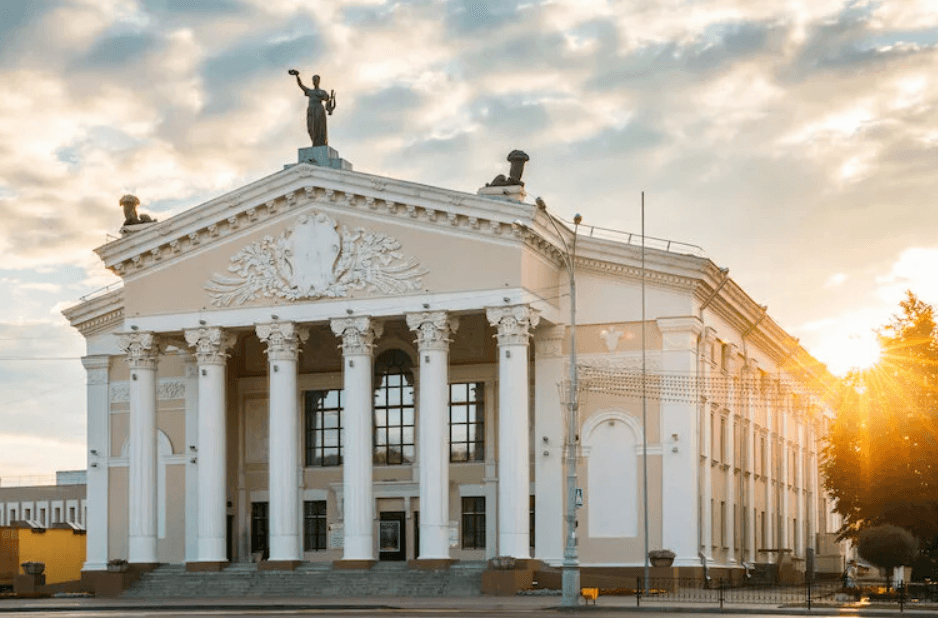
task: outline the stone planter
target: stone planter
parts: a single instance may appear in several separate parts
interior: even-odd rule
[[[23,572],[27,575],[41,575],[44,573],[45,565],[43,562],[26,562],[21,565]]]
[[[664,549],[660,550],[653,550],[648,553],[648,557],[652,566],[657,567],[669,567],[673,564],[676,554],[669,550]]]

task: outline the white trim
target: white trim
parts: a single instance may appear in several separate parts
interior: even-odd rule
[[[170,314],[125,318],[123,328],[128,330],[134,327],[142,331],[171,332],[200,327],[200,319],[212,325],[227,328],[253,327],[256,323],[270,322],[275,313],[279,320],[301,323],[326,322],[335,317],[349,315],[349,310],[355,315],[367,315],[377,318],[403,315],[408,312],[426,311],[425,304],[436,310],[445,310],[453,313],[476,311],[488,306],[500,306],[508,304],[532,304],[544,320],[555,323],[560,320],[559,311],[550,302],[521,287],[504,289],[474,290],[442,293],[426,293],[401,296],[357,299],[321,300],[280,305],[257,306],[222,310],[209,310]]]

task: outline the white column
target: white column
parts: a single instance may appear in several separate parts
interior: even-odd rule
[[[83,357],[82,362],[87,372],[87,443],[88,449],[86,490],[87,494],[88,514],[86,525],[86,560],[82,570],[105,570],[108,562],[108,472],[109,438],[109,355]],[[46,522],[53,522],[53,505],[50,503]]]
[[[724,441],[724,451],[727,457],[725,491],[724,495],[725,509],[724,535],[726,539],[727,551],[726,563],[730,565],[737,564],[735,553],[735,508],[737,495],[735,469],[736,465],[735,452],[735,420],[738,416],[740,408],[739,385],[739,367],[737,358],[738,350],[736,344],[729,344],[727,370],[729,374],[727,399],[729,407],[725,435],[721,437]]]
[[[276,322],[255,325],[258,338],[267,344],[269,384],[269,562],[288,562],[301,560],[302,556],[299,503],[300,467],[298,438],[300,431],[300,420],[297,378],[297,365],[300,345],[308,338],[308,330],[291,322]]]
[[[227,562],[227,502],[226,479],[227,460],[226,443],[226,371],[227,351],[234,343],[236,336],[217,327],[205,327],[185,331],[185,340],[194,349],[198,365],[198,442],[197,451],[198,505],[198,562]]]
[[[659,433],[662,444],[661,492],[662,506],[662,547],[676,552],[675,566],[699,566],[697,521],[698,503],[697,467],[699,463],[699,437],[694,430],[698,413],[698,404],[694,401],[681,402],[664,400],[660,402]],[[656,323],[662,335],[662,370],[665,375],[693,376],[696,370],[698,339],[703,327],[701,322],[697,317],[659,318]]]
[[[782,412],[780,430],[780,438],[778,445],[780,456],[780,466],[781,470],[779,479],[781,500],[779,508],[781,513],[779,534],[780,542],[780,548],[789,549],[793,548],[788,534],[790,525],[789,486],[791,482],[789,470],[790,466],[789,460],[790,456],[788,435],[788,419],[791,406],[791,395],[789,390],[785,388],[783,398],[784,402]]]
[[[762,384],[757,361],[750,358],[747,363],[748,368],[747,409],[747,420],[744,446],[748,453],[745,459],[747,469],[742,472],[746,480],[746,497],[745,504],[747,529],[742,532],[746,537],[747,552],[743,557],[744,561],[755,563],[757,513],[755,495],[755,486],[757,447],[755,426],[756,416],[757,395],[760,393]]]
[[[797,442],[796,449],[796,478],[794,483],[796,488],[798,525],[795,531],[795,555],[805,557],[806,540],[804,533],[807,520],[806,506],[805,473],[804,461],[805,455],[804,445],[806,429],[804,423],[799,421],[796,427]]]
[[[488,321],[497,328],[499,365],[498,468],[498,497],[499,555],[524,559],[529,558],[529,503],[530,481],[529,452],[529,399],[528,354],[530,331],[539,321],[539,315],[527,305],[486,308]]]
[[[372,359],[374,340],[382,333],[382,325],[365,316],[332,319],[331,324],[332,331],[342,339],[345,410],[344,415],[343,463],[344,539],[343,560],[374,561],[373,520],[374,516],[373,481],[373,366]],[[424,516],[424,506],[421,502],[421,521]],[[421,539],[421,554],[425,550]]]
[[[419,357],[419,463],[420,539],[421,559],[449,559],[449,462],[450,444],[449,437],[448,356],[450,336],[457,328],[458,322],[443,311],[408,313],[406,319],[409,328],[416,332]]]
[[[774,446],[775,436],[775,425],[778,415],[778,404],[780,393],[780,386],[777,380],[773,380],[766,395],[767,412],[766,417],[766,449],[765,453],[766,499],[766,541],[763,549],[778,548],[778,541],[775,532],[776,511],[777,505],[775,484],[777,480],[775,470]]]
[[[130,371],[129,487],[128,498],[129,520],[129,562],[136,563],[152,564],[157,562],[157,494],[156,373],[160,347],[156,336],[150,332],[135,332],[119,335],[119,346],[127,355]]]
[[[702,506],[701,537],[703,546],[702,551],[708,563],[713,561],[712,548],[713,541],[712,534],[713,524],[712,501],[712,467],[713,463],[712,440],[712,426],[711,419],[714,410],[712,396],[705,396],[704,400],[702,417],[700,421],[703,434],[703,451],[704,455],[702,463]],[[707,326],[704,330],[704,358],[701,362],[702,366],[702,384],[710,384],[711,366],[709,351],[715,340],[715,330]]]

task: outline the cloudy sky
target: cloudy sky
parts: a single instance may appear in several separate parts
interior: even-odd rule
[[[938,303],[938,3],[933,0],[387,0],[1,0],[0,16],[0,478],[84,467],[84,379],[81,337],[67,326],[59,311],[87,293],[113,282],[91,251],[117,232],[122,220],[117,200],[126,191],[140,195],[144,210],[163,218],[282,168],[308,140],[305,130],[305,101],[286,69],[322,74],[324,88],[337,91],[338,108],[330,120],[330,144],[361,171],[470,191],[507,169],[505,154],[516,147],[528,151],[527,188],[566,218],[579,211],[588,223],[637,232],[640,191],[646,190],[647,234],[698,244],[832,371],[842,372],[894,310],[905,288]]]

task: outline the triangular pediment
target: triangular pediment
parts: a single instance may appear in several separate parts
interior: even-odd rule
[[[96,249],[108,269],[125,278],[141,272],[155,265],[178,259],[188,253],[224,241],[227,237],[264,224],[265,222],[314,203],[341,211],[368,213],[372,217],[427,222],[482,236],[511,234],[516,220],[529,220],[535,207],[520,202],[482,197],[467,193],[356,172],[337,170],[300,163],[190,209],[161,222],[155,223]]]
[[[357,173],[299,164],[97,249],[105,264],[124,278],[128,314],[138,315],[166,314],[312,301],[503,288],[521,286],[524,233],[516,221],[532,218],[533,206]]]

